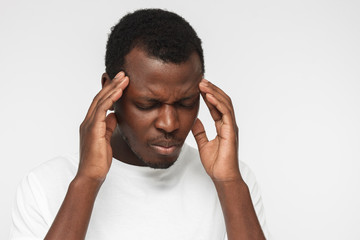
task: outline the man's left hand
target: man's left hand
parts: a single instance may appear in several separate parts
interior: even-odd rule
[[[199,119],[197,119],[192,129],[193,134],[196,140],[200,154],[201,161],[206,171],[213,181],[225,181],[242,180],[238,163],[238,128],[235,119],[235,115],[230,97],[224,93],[221,89],[204,79],[199,84],[199,88],[202,96],[206,104],[215,123],[216,131],[217,135],[214,139],[209,141],[208,139],[203,125]]]

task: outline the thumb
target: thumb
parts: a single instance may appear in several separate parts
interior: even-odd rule
[[[208,141],[208,139],[203,125],[201,121],[197,118],[191,130],[197,143],[199,151],[200,150],[201,150]]]
[[[106,130],[105,137],[108,142],[110,142],[111,138],[112,135],[114,131],[117,124],[117,121],[114,113],[110,113],[106,118],[105,120],[106,126]]]

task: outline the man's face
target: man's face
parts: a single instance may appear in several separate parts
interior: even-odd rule
[[[172,165],[178,157],[182,146],[186,138],[196,119],[199,107],[199,92],[198,85],[202,77],[201,65],[200,60],[197,54],[193,53],[187,61],[181,64],[167,63],[149,56],[141,49],[135,47],[125,58],[125,63],[124,68],[126,73],[130,80],[129,84],[120,100],[115,105],[115,113],[118,120],[118,130],[130,149],[134,156],[140,160],[148,166],[155,168],[166,168]]]

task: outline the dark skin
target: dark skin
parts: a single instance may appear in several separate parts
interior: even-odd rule
[[[62,205],[45,239],[84,239],[97,194],[110,168],[113,157],[126,163],[139,166],[161,167],[165,168],[171,166],[178,156],[187,135],[191,130],[197,142],[201,160],[205,170],[215,185],[223,211],[229,240],[240,239],[265,239],[252,204],[248,188],[241,176],[238,164],[238,132],[231,100],[222,90],[202,78],[200,59],[196,53],[192,54],[186,62],[179,64],[165,63],[160,60],[150,57],[143,50],[135,48],[125,58],[125,69],[127,76],[122,72],[118,73],[112,81],[105,72],[102,78],[103,88],[94,99],[80,128],[80,161],[77,175],[71,183]],[[200,94],[208,107],[215,124],[217,135],[214,139],[209,141],[202,123],[197,117],[199,105]],[[115,107],[115,113],[107,115],[107,111]]]
[[[139,49],[133,49],[127,56],[124,68],[131,81],[121,99],[115,103],[115,112],[118,122],[117,127],[113,135],[111,143],[114,157],[119,160],[133,165],[146,166],[167,168],[175,162],[179,155],[182,146],[195,121],[199,107],[199,98],[200,92],[197,86],[202,79],[202,75],[200,61],[197,54],[192,54],[187,62],[182,64],[170,64],[155,60]],[[107,75],[104,75],[104,81],[110,81]],[[170,65],[174,66],[169,68]]]

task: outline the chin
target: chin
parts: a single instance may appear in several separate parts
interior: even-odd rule
[[[176,151],[169,155],[161,154],[155,152],[150,148],[147,154],[141,155],[143,154],[137,154],[135,153],[142,162],[147,166],[156,169],[166,169],[172,166],[177,160],[180,154],[181,148],[183,147],[179,147]]]
[[[175,153],[170,155],[164,155],[155,153],[149,149],[143,153],[138,152],[134,149],[132,149],[134,153],[138,158],[141,161],[147,166],[156,169],[166,169],[170,167],[175,163],[179,156],[180,152]]]
[[[176,161],[176,159],[172,161],[162,161],[158,162],[142,161],[149,167],[155,169],[166,169],[172,166]]]
[[[126,144],[127,144],[129,148],[137,159],[144,164],[144,165],[154,169],[166,169],[170,167],[175,163],[179,156],[181,151],[182,145],[180,146],[171,153],[167,154],[160,153],[155,151],[154,148],[153,148],[149,146],[143,147],[139,149],[139,143],[137,144],[132,144],[132,141],[129,141],[129,138],[127,137],[120,131],[121,136]]]

